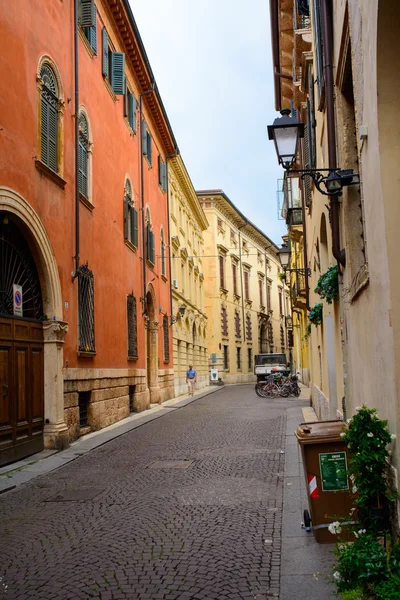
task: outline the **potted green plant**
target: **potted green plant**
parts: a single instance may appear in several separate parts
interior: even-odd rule
[[[323,307],[321,303],[317,303],[314,307],[310,309],[309,314],[309,321],[316,326],[320,325],[322,323]]]
[[[336,265],[329,268],[325,273],[321,275],[317,283],[317,285],[314,291],[321,296],[321,298],[326,300],[330,305],[334,300],[337,301],[339,297],[338,274],[338,269],[337,265]]]
[[[286,272],[284,271],[278,273],[278,277],[282,283],[286,283]]]

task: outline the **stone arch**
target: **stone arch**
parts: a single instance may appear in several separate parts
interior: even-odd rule
[[[38,273],[42,292],[43,310],[49,320],[43,322],[44,344],[44,412],[46,423],[44,430],[44,442],[46,447],[61,447],[67,445],[67,427],[64,422],[63,371],[63,349],[64,337],[68,330],[68,325],[63,320],[62,293],[57,264],[47,232],[39,217],[28,201],[15,191],[10,188],[0,186],[0,211],[14,216],[31,249]]]
[[[49,64],[53,71],[57,81],[58,88],[58,92],[59,100],[63,102],[64,100],[64,90],[62,82],[59,71],[57,65],[53,59],[47,54],[42,54],[39,59],[37,69],[36,75],[37,81],[41,81],[41,70],[44,64]]]

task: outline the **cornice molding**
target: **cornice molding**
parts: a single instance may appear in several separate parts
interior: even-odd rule
[[[182,157],[179,155],[170,160],[169,163],[173,172],[177,184],[181,187],[188,205],[189,205],[198,225],[202,231],[206,230],[209,225],[206,216],[198,199],[190,177],[184,164]]]

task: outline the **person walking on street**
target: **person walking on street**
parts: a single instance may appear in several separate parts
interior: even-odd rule
[[[189,369],[187,370],[186,377],[186,382],[188,385],[188,392],[190,396],[194,395],[195,386],[197,379],[197,373],[195,369],[193,369],[192,365],[189,365]]]

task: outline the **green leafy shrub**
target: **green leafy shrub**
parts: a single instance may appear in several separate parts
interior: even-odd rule
[[[367,593],[374,586],[388,579],[387,553],[385,548],[379,543],[373,534],[363,533],[357,536],[353,544],[342,543],[338,543],[335,548],[334,552],[337,562],[333,576],[338,592],[354,591],[360,588],[363,593]]]
[[[392,576],[387,580],[380,583],[375,586],[375,595],[378,600],[399,600],[400,596],[400,578],[397,576]]]
[[[316,287],[314,291],[318,294],[330,304],[334,300],[338,300],[339,296],[338,275],[338,269],[337,265],[336,265],[329,268],[326,273],[320,276]]]
[[[343,592],[341,596],[341,600],[363,600],[365,597],[361,588],[358,587],[358,588],[350,590]]]
[[[341,436],[347,445],[350,456],[349,463],[350,478],[353,484],[352,490],[355,495],[354,501],[357,506],[367,509],[373,506],[379,506],[381,501],[390,497],[390,491],[388,487],[387,472],[387,460],[389,453],[387,446],[395,436],[391,436],[388,427],[388,422],[379,418],[376,409],[369,409],[364,405],[355,410],[357,411],[353,418],[348,419],[346,427]]]

